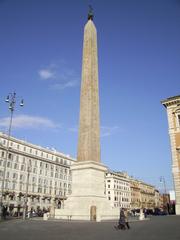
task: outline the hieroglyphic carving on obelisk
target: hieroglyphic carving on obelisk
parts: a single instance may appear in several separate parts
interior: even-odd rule
[[[99,109],[99,99],[98,76],[98,67],[97,44],[97,35],[96,28],[93,22],[93,16],[92,12],[89,12],[88,21],[85,26],[84,31],[83,53],[82,68],[81,92],[80,103],[80,116],[79,131],[78,148],[77,161],[91,161],[100,162],[100,132]]]

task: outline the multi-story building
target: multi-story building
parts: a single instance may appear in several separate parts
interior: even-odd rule
[[[131,196],[131,209],[139,209],[141,206],[141,199],[140,184],[139,180],[133,179],[135,178],[130,178],[130,182]]]
[[[155,193],[154,191],[155,195],[154,198],[155,208],[161,208],[162,206],[161,198],[161,194],[160,194],[159,190],[155,189]]]
[[[142,181],[133,178],[128,176],[128,174],[123,172],[108,172],[106,175],[106,195],[108,200],[109,200],[112,207],[121,207],[131,209],[141,209],[139,208],[153,209],[156,207],[160,206],[160,203],[158,191],[155,191],[155,187]],[[154,193],[157,192],[157,194]]]
[[[38,209],[36,208],[45,209],[49,209],[53,205],[59,204],[59,207],[71,192],[71,175],[70,166],[74,163],[74,159],[53,149],[44,148],[13,137],[8,137],[7,135],[0,132],[0,188],[2,191],[2,183],[4,178],[3,203],[9,207],[9,211],[14,212],[21,212],[24,205],[25,198],[28,199],[28,209]],[[5,177],[3,178],[4,169],[6,163]]]
[[[3,204],[8,206],[9,210],[12,214],[15,212],[22,212],[25,205],[25,200],[28,199],[28,210],[32,209],[36,210],[39,209],[43,210],[44,209],[48,210],[52,207],[62,207],[64,202],[71,193],[71,183],[72,183],[70,167],[76,160],[69,156],[52,149],[41,147],[13,137],[8,138],[8,136],[0,132],[0,188],[2,191],[2,185],[4,168],[6,163],[6,168],[4,181],[3,198]],[[105,179],[106,185],[105,191],[108,200],[109,200],[112,207],[121,207],[134,209],[143,208],[152,208],[158,205],[158,197],[156,196],[154,187],[141,181],[129,177],[127,173],[121,172],[108,172]],[[9,146],[7,151],[8,144]]]
[[[161,103],[166,107],[168,120],[169,130],[170,141],[171,145],[172,161],[172,170],[174,182],[175,191],[176,203],[176,214],[180,215],[180,95],[168,98],[162,101]]]
[[[155,190],[154,186],[151,185],[141,181],[139,183],[141,198],[141,208],[152,209],[154,209],[155,205]]]
[[[106,175],[106,195],[108,200],[109,200],[112,207],[119,207],[130,208],[131,197],[131,193],[129,177],[127,174],[128,173],[118,172],[108,172]]]

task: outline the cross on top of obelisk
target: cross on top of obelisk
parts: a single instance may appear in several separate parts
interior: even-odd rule
[[[93,13],[93,9],[91,5],[89,5],[88,19],[89,20],[93,20],[94,14]]]

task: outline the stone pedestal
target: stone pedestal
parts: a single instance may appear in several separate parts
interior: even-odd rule
[[[180,215],[180,204],[176,204],[175,211],[176,209],[176,215]]]
[[[144,220],[145,218],[143,211],[143,209],[140,209],[139,221],[140,220]]]
[[[88,161],[84,162],[79,162],[73,165],[71,169],[72,171],[72,193],[65,202],[64,209],[55,209],[55,219],[78,220],[89,220],[100,221],[110,219],[118,219],[119,215],[119,209],[115,209],[110,206],[110,204],[105,195],[105,172],[108,170],[105,166],[99,163]]]

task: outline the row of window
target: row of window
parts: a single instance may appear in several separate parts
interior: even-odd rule
[[[49,186],[53,186],[51,185],[54,184],[54,186],[59,186],[60,188],[63,184],[65,188],[67,185],[70,186],[70,184],[66,182],[56,181],[54,181],[46,179],[39,178],[34,176],[30,176],[29,178],[29,180],[27,176],[22,174],[18,175],[17,173],[13,173],[12,176],[12,180],[10,177],[10,172],[7,172],[6,175],[6,181],[10,182],[10,178],[12,182],[13,181],[19,182],[19,184],[23,183],[26,184],[27,182],[27,181],[30,183],[35,184],[39,183],[38,184]],[[0,179],[2,179],[3,173],[4,172],[0,171]],[[38,183],[37,181],[38,179]]]
[[[114,183],[127,186],[129,187],[129,183],[123,181],[115,180],[114,181]],[[107,182],[110,183],[111,181],[112,180],[108,179]],[[113,181],[112,181],[112,182],[113,182]]]
[[[66,186],[65,185],[63,189],[61,188],[49,188],[44,186],[44,187],[37,185],[29,185],[28,188],[28,192],[37,193],[49,194],[60,195],[60,197],[63,193],[65,197],[66,192],[70,193],[71,191],[71,185]],[[20,184],[15,182],[9,183],[11,182],[6,182],[5,185],[5,189],[11,190],[14,191],[20,191],[25,192],[26,190],[26,184]]]
[[[6,166],[9,168],[13,168],[17,170],[23,171],[27,171],[32,172],[37,174],[37,171],[40,175],[41,174],[45,173],[47,177],[47,174],[51,169],[51,175],[55,174],[52,171],[59,172],[62,174],[62,173],[67,174],[71,174],[71,173],[68,168],[61,167],[59,166],[54,166],[53,164],[49,164],[47,165],[46,163],[46,166],[51,166],[51,168],[47,167],[45,168],[40,166],[42,165],[40,163],[39,171],[36,164],[31,164],[31,166],[29,166],[26,164],[13,163],[12,161],[8,161]],[[5,161],[1,160],[0,161],[0,166],[5,166]]]
[[[130,188],[128,187],[124,187],[120,186],[116,185],[118,186],[114,185],[114,189],[119,189],[127,191],[130,191]],[[108,183],[107,188],[111,188],[111,184],[110,186]]]
[[[9,144],[10,148],[16,148],[17,150],[32,154],[36,156],[42,157],[47,159],[56,161],[58,163],[65,165],[70,165],[71,163],[71,161],[69,161],[60,157],[56,156],[57,155],[52,154],[42,151],[28,147],[23,145],[17,144],[11,141],[10,142]],[[1,143],[5,146],[7,146],[7,140],[3,139],[1,139]],[[3,157],[5,153],[1,153],[3,154],[2,157]]]

